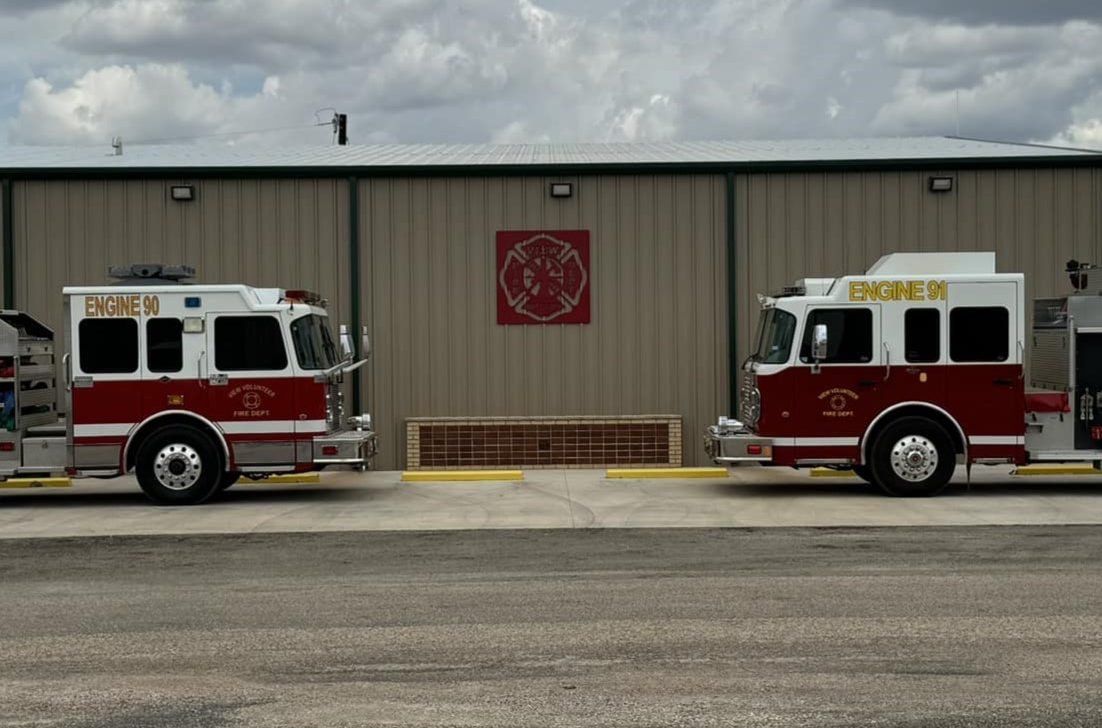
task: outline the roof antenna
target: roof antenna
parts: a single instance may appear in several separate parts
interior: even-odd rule
[[[960,125],[960,92],[959,87],[956,91],[956,136],[959,138],[961,134]]]
[[[112,140],[111,145],[114,150],[114,156],[123,156],[123,144],[121,136],[115,136]]]

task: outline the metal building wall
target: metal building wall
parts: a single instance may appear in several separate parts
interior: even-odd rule
[[[360,185],[360,237],[362,252],[364,321],[372,332],[376,354],[368,368],[365,400],[378,420],[383,447],[378,467],[400,468],[404,442],[403,420],[410,416],[626,414],[676,413],[684,416],[686,464],[703,462],[695,438],[705,423],[711,421],[727,397],[727,327],[724,177],[711,176],[593,176],[558,178],[574,182],[574,195],[566,200],[549,198],[549,178],[453,178],[361,180]],[[496,324],[495,231],[511,229],[587,229],[591,231],[592,323],[588,325],[500,326]]]
[[[1070,258],[1102,263],[1101,169],[1062,169],[946,170],[939,172],[920,171],[738,175],[736,179],[737,297],[737,341],[740,362],[747,356],[759,309],[755,294],[773,292],[801,277],[828,277],[863,272],[883,254],[900,251],[995,251],[999,271],[1026,273],[1026,299],[1068,292],[1063,264]],[[954,190],[948,193],[929,193],[928,178],[934,174],[954,177]]]
[[[358,187],[362,318],[372,333],[376,354],[364,373],[364,403],[376,416],[384,441],[378,467],[400,467],[406,416],[679,413],[685,417],[685,464],[703,463],[695,439],[703,425],[728,409],[725,177],[721,175],[618,175],[571,177],[576,194],[565,201],[548,197],[549,177],[497,177],[362,179]],[[1102,169],[946,170],[956,185],[948,195],[927,192],[928,171],[744,174],[735,176],[737,342],[740,360],[746,356],[757,316],[756,292],[773,290],[801,276],[830,276],[863,270],[886,251],[996,249],[1000,270],[1026,272],[1027,297],[1065,292],[1063,262],[1071,257],[1102,263]],[[345,179],[165,179],[13,181],[14,303],[60,327],[62,284],[103,283],[109,263],[163,261],[195,263],[203,281],[310,287],[328,296],[335,321],[350,321],[349,187]],[[587,326],[498,327],[495,315],[494,234],[497,230],[585,228],[592,234],[593,323]],[[169,201],[168,186],[183,182],[196,185],[195,202]]]
[[[243,282],[255,285],[310,288],[328,297],[333,318],[346,321],[350,311],[348,202],[347,181],[331,179],[205,179],[189,180],[67,180],[14,182],[15,306],[41,317],[60,334],[62,314],[61,289],[64,284],[106,284],[108,265],[145,262],[188,263],[197,267],[199,282]],[[196,186],[195,201],[177,202],[169,199],[169,186],[187,183]]]

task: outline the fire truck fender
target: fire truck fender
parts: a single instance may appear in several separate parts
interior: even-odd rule
[[[134,456],[132,449],[136,455],[137,447],[149,434],[162,427],[181,424],[192,426],[209,433],[214,440],[220,445],[226,466],[231,462],[229,447],[221,431],[212,421],[193,412],[182,410],[166,410],[157,413],[140,422],[132,431],[126,442],[123,453],[124,473],[134,468]]]
[[[955,418],[944,409],[931,403],[919,401],[910,401],[896,404],[884,410],[871,422],[861,439],[861,464],[868,464],[868,452],[879,431],[895,420],[901,417],[912,416],[924,417],[942,426],[952,439],[957,452],[962,453],[967,461],[967,439],[962,428]]]

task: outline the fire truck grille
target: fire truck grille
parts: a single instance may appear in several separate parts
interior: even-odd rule
[[[739,418],[745,424],[751,426],[756,425],[760,418],[761,408],[760,393],[756,385],[756,377],[751,373],[745,373],[743,377],[739,400],[740,405]]]
[[[343,421],[343,392],[340,385],[334,382],[329,384],[327,388],[326,398],[327,416],[327,430],[331,432],[340,428]]]

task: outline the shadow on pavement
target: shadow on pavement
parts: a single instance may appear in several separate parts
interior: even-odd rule
[[[710,486],[718,494],[734,497],[743,496],[781,498],[791,497],[832,495],[841,496],[881,496],[881,490],[855,478],[847,479],[825,479],[821,482],[817,481],[803,480],[788,482],[779,481],[767,483],[756,483],[727,481]]]
[[[1102,498],[1102,479],[1084,476],[1047,479],[1031,476],[1011,478],[1004,480],[981,480],[968,483],[954,481],[943,495],[964,496],[1002,496],[1011,495],[1030,496],[1089,495],[1096,494]]]
[[[201,506],[178,506],[174,508],[196,508],[215,507],[226,504],[300,503],[304,505],[331,502],[369,501],[377,499],[382,493],[380,489],[337,487],[319,487],[294,489],[283,487],[248,486],[240,489],[234,488],[217,495]],[[6,493],[0,492],[0,508],[27,507],[69,507],[73,506],[114,508],[130,506],[157,509],[175,507],[154,505],[139,489],[123,492],[81,491],[78,485],[72,489],[45,491],[41,489]]]
[[[993,480],[985,479],[973,480],[970,484],[962,480],[954,480],[937,498],[955,497],[1056,496],[1083,496],[1096,494],[1102,499],[1102,478],[1084,476],[1048,479],[1031,476]],[[770,498],[792,498],[812,496],[865,497],[890,498],[877,487],[855,478],[826,479],[803,479],[787,482],[778,480],[766,483],[727,481],[708,486],[716,493],[733,497],[744,496]]]
[[[241,503],[300,502],[305,503],[321,501],[363,501],[374,500],[391,489],[374,487],[280,486],[255,486],[235,487],[215,496],[209,503],[213,505],[224,503]]]

